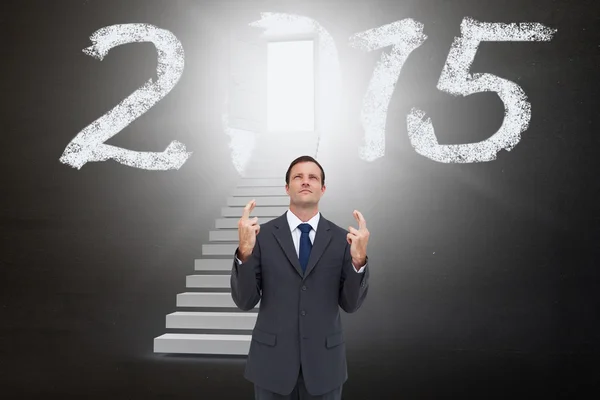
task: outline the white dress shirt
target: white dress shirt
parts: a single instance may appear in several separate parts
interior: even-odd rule
[[[286,213],[288,224],[290,228],[293,241],[297,256],[299,257],[299,247],[301,232],[297,225],[304,223],[294,214],[288,209]],[[314,243],[317,228],[320,217],[320,212],[319,212],[307,222],[312,228],[309,233],[309,237],[312,243]],[[358,273],[363,273],[365,268],[367,264],[366,264],[357,271],[353,263],[354,270]],[[236,259],[239,264],[241,264],[241,260],[236,256]]]

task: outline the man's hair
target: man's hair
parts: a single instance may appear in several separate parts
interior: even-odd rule
[[[323,186],[325,183],[325,175],[324,171],[322,167],[313,157],[306,155],[305,156],[301,156],[292,161],[286,173],[285,179],[287,184],[289,185],[289,180],[291,171],[294,165],[295,165],[301,162],[312,162],[314,163],[320,168],[321,172],[321,185]]]

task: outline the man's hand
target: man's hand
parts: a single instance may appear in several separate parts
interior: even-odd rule
[[[242,216],[238,222],[239,247],[238,258],[244,263],[252,253],[256,242],[256,236],[260,230],[260,226],[258,223],[258,217],[249,218],[250,213],[254,208],[256,204],[255,200],[253,198],[244,208]]]
[[[359,211],[355,210],[353,214],[358,223],[359,229],[354,228],[350,225],[349,232],[347,235],[347,241],[351,245],[350,249],[353,265],[359,270],[366,262],[366,253],[369,235],[366,225],[366,221],[363,216]]]

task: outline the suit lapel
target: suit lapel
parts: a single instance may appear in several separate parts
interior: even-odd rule
[[[298,259],[291,234],[291,230],[287,221],[286,213],[276,219],[274,223],[275,229],[273,233],[276,239],[287,257],[298,273],[303,277],[303,273]]]
[[[306,270],[304,277],[308,276],[315,266],[323,254],[329,243],[331,239],[331,233],[329,224],[327,220],[321,214],[316,232],[315,238],[308,262]]]
[[[331,239],[331,234],[329,222],[321,215],[317,229],[315,238],[307,266],[306,273],[303,273],[295,248],[291,234],[291,228],[288,223],[285,213],[276,219],[274,223],[276,229],[272,232],[288,259],[300,276],[306,277],[312,271],[327,247]]]

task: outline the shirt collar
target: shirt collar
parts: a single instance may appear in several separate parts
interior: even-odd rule
[[[304,223],[289,209],[288,209],[286,214],[288,223],[291,231],[295,230],[299,224]],[[317,213],[317,214],[308,221],[306,223],[310,224],[313,230],[316,232],[320,217],[320,212]]]

